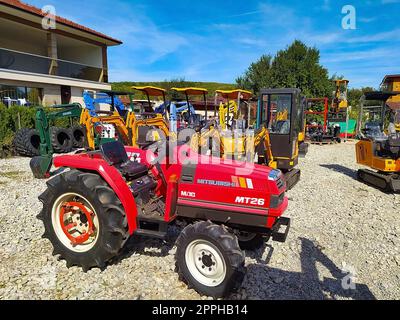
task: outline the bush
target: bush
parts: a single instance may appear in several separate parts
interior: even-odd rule
[[[0,103],[0,157],[3,157],[12,154],[12,142],[16,131],[17,131],[21,128],[27,127],[28,128],[34,128],[35,124],[35,118],[36,108],[34,107],[12,106],[8,108],[4,105]]]

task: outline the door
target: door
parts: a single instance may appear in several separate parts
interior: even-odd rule
[[[71,87],[69,86],[61,86],[61,103],[64,104],[69,104],[71,100]]]
[[[291,158],[292,154],[292,140],[291,133],[293,124],[291,123],[292,115],[292,95],[285,93],[281,94],[269,94],[263,96],[263,111],[268,129],[270,134],[270,139],[274,157],[280,157]]]

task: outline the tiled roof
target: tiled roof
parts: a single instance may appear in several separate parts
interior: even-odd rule
[[[123,43],[119,40],[115,39],[104,34],[66,19],[56,15],[56,22],[66,25],[79,30],[87,32],[107,40],[118,43],[119,45]],[[25,11],[25,12],[40,16],[46,16],[40,9],[36,7],[22,2],[18,0],[0,0],[0,4],[4,4],[17,9]]]

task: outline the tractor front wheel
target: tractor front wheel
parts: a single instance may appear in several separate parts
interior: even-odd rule
[[[180,278],[197,291],[202,294],[216,298],[225,296],[231,291],[238,288],[243,280],[245,271],[244,262],[244,255],[239,246],[236,236],[222,226],[214,224],[209,221],[201,221],[187,226],[182,232],[177,241],[176,261],[177,269]]]
[[[43,204],[43,208],[38,218],[43,221],[45,229],[43,237],[49,239],[54,248],[53,255],[59,254],[61,259],[65,259],[68,267],[76,265],[86,271],[93,267],[104,268],[106,264],[119,253],[128,237],[128,225],[122,205],[114,192],[98,174],[86,173],[76,170],[72,170],[55,177],[47,182],[48,189],[38,198]]]

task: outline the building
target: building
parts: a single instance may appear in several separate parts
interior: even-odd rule
[[[47,30],[41,25],[45,15],[40,9],[16,0],[0,0],[0,102],[7,103],[15,102],[21,104],[27,103],[49,105],[64,103],[83,102],[82,97],[83,90],[90,90],[95,91],[112,89],[108,81],[107,47],[123,44],[122,42],[91,29],[58,16],[54,17],[56,28]]]
[[[381,84],[381,89],[385,91],[396,91],[400,92],[400,74],[396,74],[394,75],[386,75],[383,80]],[[393,109],[400,109],[400,94],[399,94],[388,99],[387,104]]]

